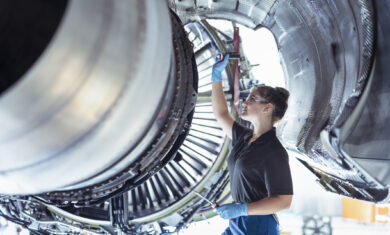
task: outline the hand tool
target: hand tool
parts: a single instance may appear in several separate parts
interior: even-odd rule
[[[224,53],[219,53],[216,58],[217,61],[222,61],[227,54],[229,54],[229,60],[239,60],[240,58],[240,54],[236,52],[228,52]]]
[[[217,208],[219,205],[216,203],[211,202],[210,200],[203,196],[199,193],[195,191],[193,192],[202,199],[209,203],[212,207],[213,208]]]

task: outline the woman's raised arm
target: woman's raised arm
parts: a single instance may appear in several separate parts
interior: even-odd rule
[[[221,82],[213,82],[212,87],[212,100],[213,112],[215,117],[225,133],[228,137],[232,139],[232,128],[234,121],[228,110],[228,108],[224,94]]]
[[[228,108],[223,90],[222,83],[222,72],[225,68],[228,62],[229,56],[230,55],[226,55],[223,61],[217,63],[213,66],[212,73],[212,102],[213,112],[215,117],[225,133],[229,138],[232,138],[232,128],[234,121],[228,110]]]

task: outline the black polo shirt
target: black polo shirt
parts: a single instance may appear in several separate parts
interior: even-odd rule
[[[252,130],[234,122],[232,130],[232,142],[233,146],[228,161],[228,165],[230,176],[231,193],[235,202],[243,202],[247,203],[257,201],[267,197],[279,195],[293,195],[293,189],[288,156],[287,152],[276,136],[276,130],[273,128],[262,135],[248,146],[248,143],[253,134]]]

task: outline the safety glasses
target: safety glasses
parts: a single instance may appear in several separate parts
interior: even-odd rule
[[[251,104],[255,102],[267,103],[271,103],[269,101],[261,97],[252,95],[249,95],[246,99],[245,101],[249,104]]]

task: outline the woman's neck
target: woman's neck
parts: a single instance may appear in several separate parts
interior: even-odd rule
[[[257,120],[253,122],[252,122],[254,129],[253,134],[255,138],[257,138],[261,136],[263,134],[267,132],[273,128],[273,124],[271,120]]]

